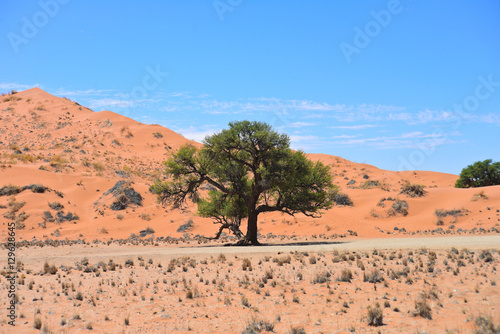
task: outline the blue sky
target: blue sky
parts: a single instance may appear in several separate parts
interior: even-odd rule
[[[8,0],[3,2],[0,14],[0,92],[37,86],[55,95],[70,98],[95,110],[111,110],[148,124],[161,124],[199,142],[207,135],[227,127],[228,122],[245,119],[265,121],[291,136],[293,148],[312,153],[326,153],[392,170],[431,170],[458,174],[466,164],[489,158],[499,162],[500,95],[500,2],[496,1],[343,1],[266,1],[262,0],[144,1],[106,1],[46,0],[27,2]]]

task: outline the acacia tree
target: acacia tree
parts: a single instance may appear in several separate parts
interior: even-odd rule
[[[204,145],[200,150],[188,145],[181,148],[165,162],[166,168],[165,173],[169,180],[164,182],[157,180],[151,188],[152,192],[158,195],[159,202],[177,209],[188,200],[198,203],[198,212],[200,216],[213,218],[215,223],[221,224],[217,238],[226,227],[241,239],[238,244],[258,244],[257,235],[257,220],[260,213],[277,211],[292,215],[300,213],[310,217],[321,217],[321,210],[331,207],[338,188],[332,182],[328,166],[308,160],[303,151],[291,151],[288,135],[276,133],[269,124],[259,122],[241,121],[229,123],[229,128],[204,139]],[[243,219],[247,219],[246,236],[241,232],[239,227]]]
[[[493,162],[491,158],[483,161],[478,161],[462,169],[459,179],[456,182],[455,187],[459,188],[478,187],[497,185],[500,185],[500,162]]]

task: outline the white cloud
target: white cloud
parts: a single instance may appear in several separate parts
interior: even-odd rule
[[[221,131],[213,128],[209,128],[201,129],[191,126],[192,127],[182,129],[174,130],[184,136],[185,138],[196,141],[201,143],[205,138],[206,136],[215,134],[216,133]]]
[[[90,100],[89,103],[89,107],[94,109],[119,107],[120,108],[126,108],[131,106],[136,102],[132,100],[131,100],[112,98],[106,98],[102,99],[98,99]]]
[[[283,127],[294,128],[299,128],[312,126],[316,126],[318,124],[313,123],[303,122],[295,122],[287,124]]]
[[[104,96],[109,94],[114,91],[112,90],[97,90],[93,89],[83,90],[69,90],[62,88],[60,88],[54,92],[55,95],[64,96],[79,96],[77,97],[84,96]]]
[[[358,137],[355,135],[338,135],[340,136],[335,136],[329,137],[332,139],[348,139]]]
[[[359,124],[361,125],[343,126],[335,126],[330,128],[336,129],[340,129],[355,130],[362,130],[364,129],[377,127],[377,125],[369,124]]]
[[[453,136],[460,136],[460,133],[456,132],[448,133],[424,133],[416,131],[414,132],[404,133],[398,136],[383,136],[368,138],[351,139],[336,142],[333,144],[349,146],[371,147],[377,149],[389,149],[435,147],[447,144],[459,143],[456,141],[449,138]]]

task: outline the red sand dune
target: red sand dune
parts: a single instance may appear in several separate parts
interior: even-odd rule
[[[15,195],[15,201],[27,203],[16,214],[23,212],[30,216],[23,222],[25,226],[18,231],[18,240],[69,239],[103,240],[125,238],[149,226],[155,231],[154,236],[182,237],[183,233],[178,233],[177,228],[191,218],[195,223],[189,234],[214,235],[217,229],[210,220],[198,217],[194,205],[184,211],[165,209],[157,204],[155,196],[147,190],[157,177],[161,177],[162,161],[184,144],[200,145],[160,125],[146,125],[110,111],[94,112],[70,100],[54,96],[38,88],[34,88],[12,95],[5,95],[0,98],[0,186],[40,184],[64,194],[62,199],[55,192],[35,193],[27,190]],[[259,228],[262,235],[272,234],[312,238],[356,235],[362,238],[421,235],[431,233],[423,231],[442,228],[444,233],[456,234],[458,229],[466,230],[498,228],[500,221],[500,186],[477,189],[455,189],[456,175],[425,171],[396,172],[379,169],[370,165],[354,163],[335,156],[311,154],[310,159],[319,160],[331,166],[335,181],[354,203],[352,207],[336,206],[326,212],[321,219],[313,219],[299,215],[292,217],[276,213],[261,215]],[[133,206],[121,211],[111,211],[112,196],[103,194],[119,180],[132,181],[132,187],[144,197],[143,206]],[[44,223],[43,214],[48,211],[55,215],[57,211],[49,208],[48,203],[59,202],[64,206],[63,213],[71,212],[79,216],[79,220],[59,223],[49,221]],[[408,201],[408,215],[387,216],[393,201],[385,201],[385,207],[378,206],[380,199],[390,197]],[[407,181],[424,185],[428,195],[420,198],[411,198],[400,193],[401,186]],[[442,218],[442,225],[437,225],[436,209],[451,210],[462,210],[462,215]],[[0,201],[2,216],[10,210],[8,203],[10,196],[1,196]],[[378,185],[368,190],[362,186],[368,181],[378,181]],[[486,197],[473,201],[472,197],[482,191]],[[6,236],[4,228],[0,235],[4,241]]]

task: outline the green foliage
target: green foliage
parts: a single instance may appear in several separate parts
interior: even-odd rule
[[[165,162],[166,169],[165,174],[171,178],[168,182],[156,181],[150,190],[157,195],[159,202],[177,208],[183,205],[188,199],[198,204],[199,214],[204,217],[210,217],[227,228],[238,227],[242,219],[248,218],[248,225],[246,241],[257,244],[257,217],[259,213],[277,211],[293,215],[299,212],[311,217],[319,217],[322,210],[332,207],[334,197],[338,192],[338,188],[332,184],[329,167],[321,163],[309,161],[302,151],[291,151],[289,137],[273,131],[270,125],[259,122],[242,121],[230,123],[229,128],[204,139],[204,147],[198,150],[193,146],[184,146]],[[211,185],[211,191],[203,191],[203,184]]]
[[[483,187],[485,186],[500,185],[500,162],[494,162],[490,159],[482,161],[478,161],[462,169],[460,176],[455,185],[456,188]]]

